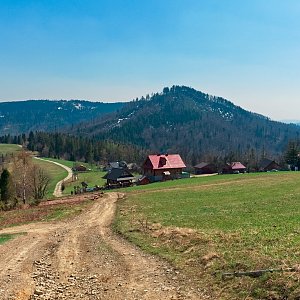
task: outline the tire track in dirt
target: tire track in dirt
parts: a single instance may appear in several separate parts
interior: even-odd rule
[[[123,299],[204,299],[199,291],[192,290],[182,284],[179,272],[166,263],[152,256],[145,254],[137,248],[113,233],[110,227],[115,213],[116,203],[122,195],[117,193],[109,193],[102,198],[98,198],[92,207],[80,215],[67,222],[49,223],[48,232],[46,223],[41,224],[37,223],[14,228],[12,232],[24,231],[28,230],[28,234],[17,238],[5,244],[0,250],[0,255],[4,257],[5,252],[12,251],[2,262],[0,258],[0,267],[4,269],[0,274],[0,282],[6,278],[8,270],[15,274],[12,280],[6,280],[2,293],[0,299]],[[2,232],[8,232],[13,229],[7,229]]]

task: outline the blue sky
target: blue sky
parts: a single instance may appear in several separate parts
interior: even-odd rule
[[[274,119],[300,119],[300,84],[300,1],[294,0],[153,0],[0,0],[0,101],[31,99],[87,99],[97,101],[126,101],[153,92],[161,91],[164,86],[170,86],[174,84],[190,86],[213,95],[222,96],[247,109],[267,115]]]

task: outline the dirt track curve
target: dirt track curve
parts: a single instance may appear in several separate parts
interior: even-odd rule
[[[0,233],[8,233],[27,232],[27,234],[18,237],[0,246],[0,300],[20,299],[137,299],[202,299],[200,292],[191,289],[183,284],[182,275],[167,264],[156,258],[145,254],[126,241],[112,233],[110,226],[113,219],[117,200],[122,195],[117,193],[110,193],[104,197],[96,200],[92,207],[69,222],[37,223],[4,229]]]

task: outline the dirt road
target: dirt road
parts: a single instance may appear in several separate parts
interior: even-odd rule
[[[0,299],[113,299],[202,299],[200,292],[187,287],[184,283],[184,276],[164,262],[145,254],[126,241],[112,233],[110,226],[113,219],[117,200],[122,194],[110,193],[104,197],[96,200],[92,207],[69,222],[37,223],[0,230],[0,233],[9,233],[26,232],[27,234],[18,237],[0,246]]]

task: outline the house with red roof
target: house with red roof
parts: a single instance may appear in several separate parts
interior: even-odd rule
[[[240,162],[231,162],[233,163],[228,163],[224,166],[223,171],[224,174],[230,174],[245,173],[246,171],[246,167]]]
[[[155,155],[149,155],[145,161],[143,165],[143,169],[144,175],[148,177],[151,182],[158,181],[162,181],[170,179],[176,179],[185,177],[189,177],[187,173],[183,172],[183,170],[186,166],[179,154],[157,154]]]

